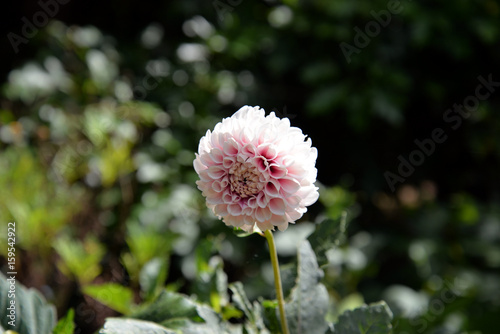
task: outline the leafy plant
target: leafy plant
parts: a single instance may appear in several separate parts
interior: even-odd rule
[[[4,334],[7,330],[14,331],[20,334],[50,334],[56,324],[56,310],[54,306],[48,303],[42,295],[36,289],[27,289],[12,277],[7,277],[0,273],[0,331]]]

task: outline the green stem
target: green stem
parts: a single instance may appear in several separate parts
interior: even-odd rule
[[[280,275],[278,259],[277,253],[276,249],[273,235],[270,230],[265,230],[265,236],[268,242],[271,259],[274,275],[275,287],[277,295],[278,304],[281,323],[283,334],[289,334],[289,331],[286,319],[284,304],[284,299],[281,280]]]

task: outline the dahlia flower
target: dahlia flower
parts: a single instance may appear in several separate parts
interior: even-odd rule
[[[285,230],[289,223],[294,223],[307,211],[306,207],[314,203],[319,195],[315,184],[317,172],[315,166],[317,151],[311,144],[311,139],[306,137],[299,128],[290,126],[288,118],[279,119],[273,111],[267,117],[264,110],[259,107],[244,106],[232,116],[217,124],[212,133],[209,129],[205,136],[201,138],[194,163],[194,167],[200,178],[196,183],[206,200],[207,206],[227,225],[241,228],[247,232],[273,230],[275,226],[280,230]]]

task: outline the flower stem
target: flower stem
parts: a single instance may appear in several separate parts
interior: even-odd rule
[[[278,304],[281,324],[283,334],[289,334],[289,331],[286,319],[284,304],[284,299],[281,280],[280,275],[278,259],[277,253],[274,240],[273,233],[269,230],[265,230],[265,236],[268,242],[271,259],[274,275],[275,287],[277,295]]]

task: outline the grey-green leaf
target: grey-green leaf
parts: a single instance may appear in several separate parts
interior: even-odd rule
[[[241,282],[237,282],[230,284],[229,288],[234,293],[232,298],[237,307],[243,311],[248,320],[245,325],[246,331],[249,333],[257,333],[262,334],[269,333],[264,324],[263,313],[264,312],[261,305],[257,302],[254,302],[252,305],[245,293],[243,285]]]
[[[327,219],[316,225],[316,229],[308,238],[309,241],[317,257],[318,262],[321,266],[328,262],[326,256],[326,251],[332,248],[338,247],[343,241],[345,239],[347,226],[346,213],[345,213],[337,220]]]
[[[28,289],[15,280],[9,280],[0,272],[0,328],[5,331],[10,330],[16,331],[20,334],[50,334],[55,325],[57,320],[55,307],[47,302],[43,296],[36,289]],[[11,301],[15,301],[15,306],[11,306],[16,310],[11,312],[8,308],[11,304]],[[11,288],[15,289],[15,294]],[[11,298],[14,294],[15,298]]]
[[[120,318],[107,318],[103,329],[101,329],[99,333],[104,334],[142,334],[146,333],[151,334],[178,334],[177,332],[168,329],[152,322],[132,319]]]
[[[286,314],[290,331],[297,334],[324,334],[328,327],[328,324],[325,319],[329,303],[328,292],[326,288],[320,281],[324,274],[318,266],[316,257],[310,244],[306,239],[301,245],[298,252],[298,278],[296,286],[292,290],[290,302],[285,305]]]
[[[334,334],[387,334],[392,332],[392,327],[391,322],[393,314],[385,302],[381,301],[382,302],[375,303],[352,310],[344,312],[339,318],[338,322],[334,328]]]
[[[184,318],[193,319],[198,317],[197,309],[197,304],[186,296],[178,293],[171,292],[163,290],[154,302],[146,305],[132,314],[133,318],[152,321],[159,323],[175,318]]]

